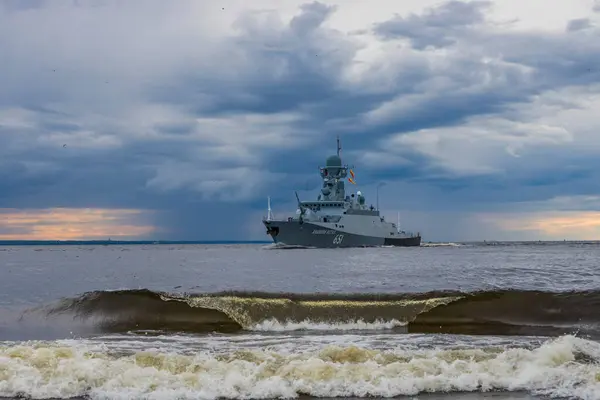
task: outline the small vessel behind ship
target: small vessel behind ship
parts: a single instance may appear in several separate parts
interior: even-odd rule
[[[387,222],[378,209],[365,206],[365,198],[360,191],[347,196],[345,189],[345,178],[352,184],[354,173],[350,170],[352,177],[348,177],[349,166],[343,165],[340,155],[340,143],[338,137],[337,146],[337,154],[327,158],[325,167],[320,167],[320,174],[323,180],[321,191],[316,201],[301,201],[296,191],[298,206],[296,215],[281,219],[273,218],[269,201],[268,214],[262,221],[268,233],[276,244],[292,246],[323,248],[346,247],[401,246],[405,247],[420,246],[422,236],[399,230],[399,224]]]

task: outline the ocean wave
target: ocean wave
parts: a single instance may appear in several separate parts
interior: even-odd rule
[[[564,336],[546,342],[535,348],[497,347],[470,349],[410,349],[399,347],[387,350],[377,350],[355,346],[327,346],[308,352],[279,352],[268,350],[240,350],[218,355],[206,350],[191,354],[153,350],[113,353],[99,346],[80,344],[67,345],[56,342],[29,342],[0,347],[0,396],[13,397],[54,398],[84,397],[94,399],[106,398],[201,399],[293,398],[304,395],[319,397],[390,397],[423,393],[510,391],[525,391],[539,395],[588,399],[600,398],[600,344],[571,336]]]
[[[504,334],[518,335],[558,335],[577,332],[594,336],[600,334],[600,315],[596,312],[600,306],[600,291],[574,292],[554,292],[507,290],[484,291],[467,293],[451,291],[441,292],[386,294],[309,294],[242,292],[184,294],[142,290],[97,291],[85,293],[75,298],[65,299],[41,309],[48,316],[70,312],[81,319],[91,319],[101,331],[120,332],[135,330],[155,330],[193,332],[213,332],[314,330],[369,330],[396,329],[410,333]]]

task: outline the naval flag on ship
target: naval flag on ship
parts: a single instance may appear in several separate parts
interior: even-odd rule
[[[348,180],[350,183],[355,184],[356,184],[354,180],[355,176],[355,175],[352,169],[350,169],[350,172],[349,170],[351,177],[351,179],[349,176]]]

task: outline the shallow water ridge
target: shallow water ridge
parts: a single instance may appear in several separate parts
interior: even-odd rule
[[[599,243],[517,243],[425,245],[419,248],[317,249],[280,249],[267,245],[137,245],[0,246],[0,396],[44,398],[210,399],[225,398],[357,397],[482,398],[510,399],[539,398],[600,399],[600,276],[597,271],[600,248]]]

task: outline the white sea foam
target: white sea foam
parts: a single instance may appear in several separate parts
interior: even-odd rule
[[[463,244],[451,242],[435,242],[433,243],[421,243],[421,247],[461,247],[466,246]]]
[[[365,322],[361,320],[341,322],[340,323],[322,322],[314,322],[310,320],[306,320],[299,322],[288,322],[290,321],[281,322],[276,319],[270,319],[261,322],[252,327],[250,330],[255,331],[265,331],[278,332],[302,330],[319,331],[343,331],[366,330],[387,330],[402,326],[406,326],[407,322],[395,320],[395,319],[389,321],[383,320],[379,320],[372,322]]]
[[[274,334],[270,332],[255,332],[231,335],[219,334],[203,335],[201,339],[196,335],[168,335],[155,332],[140,332],[73,339],[65,339],[53,342],[57,345],[70,347],[83,345],[87,348],[99,348],[114,354],[131,354],[141,351],[153,351],[193,355],[205,351],[215,354],[226,354],[241,350],[264,351],[272,351],[283,354],[320,351],[323,347],[332,346],[346,347],[351,345],[381,351],[392,349],[414,350],[437,349],[441,350],[472,349],[484,348],[489,350],[493,348],[502,349],[510,347],[531,348],[539,347],[547,338],[539,337],[481,336],[420,334],[404,334],[390,333],[385,330],[368,334],[349,331],[330,332],[324,336],[321,332],[304,331],[300,330]],[[14,342],[0,342],[0,346],[14,344]]]
[[[118,354],[101,345],[94,346],[76,341],[47,343],[29,342],[0,347],[0,396],[26,395],[36,398],[83,396],[99,399],[103,398],[189,399],[298,397],[300,393],[321,397],[344,396],[381,396],[414,395],[421,392],[524,390],[546,395],[596,399],[600,397],[600,364],[600,344],[571,336],[565,336],[545,343],[535,348],[417,349],[400,346],[387,350],[377,350],[363,347],[327,345],[312,351],[279,352],[271,350],[240,350],[218,354],[208,351],[185,354],[155,350],[137,351],[127,354]]]

